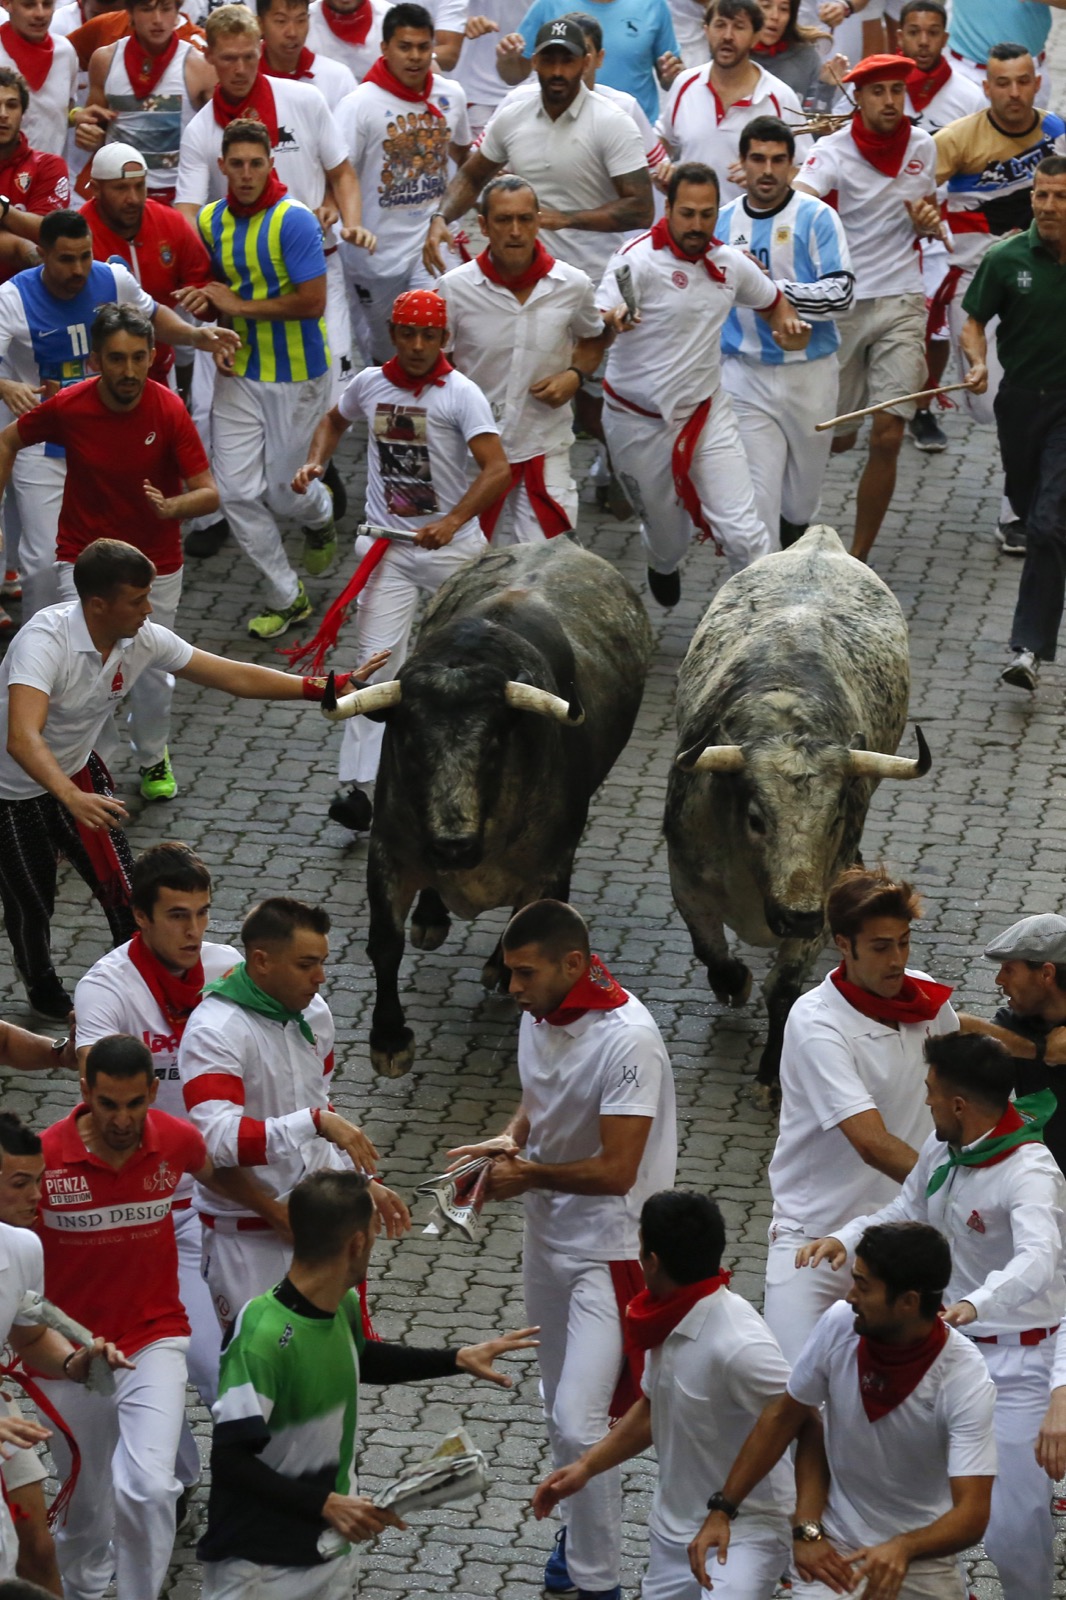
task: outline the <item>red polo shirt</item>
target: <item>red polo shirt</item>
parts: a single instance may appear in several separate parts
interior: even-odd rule
[[[88,1151],[76,1127],[87,1107],[82,1105],[42,1134],[45,1169],[38,1227],[44,1250],[46,1296],[95,1333],[119,1345],[128,1357],[159,1339],[188,1336],[191,1328],[179,1295],[177,1250],[171,1216],[172,1196],[183,1174],[202,1170],[208,1158],[203,1138],[191,1124],[153,1109],[148,1113],[139,1147],[118,1170]]]

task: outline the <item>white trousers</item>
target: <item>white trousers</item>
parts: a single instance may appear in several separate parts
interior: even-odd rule
[[[361,663],[378,650],[390,650],[390,658],[372,681],[392,680],[408,655],[412,626],[420,594],[435,594],[445,580],[488,547],[476,522],[441,549],[431,550],[399,544],[391,546],[357,599],[357,629],[354,659]],[[344,723],[339,762],[339,777],[342,783],[367,783],[376,778],[385,724],[357,715]],[[371,539],[363,537],[354,542],[357,563],[371,547]]]
[[[327,296],[324,317],[331,357],[330,374],[329,404],[333,405],[352,374],[351,350],[352,346],[352,328],[346,286],[339,248],[328,251],[326,258],[326,286]]]
[[[686,1545],[669,1542],[650,1530],[649,1563],[641,1584],[641,1600],[707,1600],[712,1595],[717,1600],[766,1600],[773,1594],[781,1576],[789,1567],[791,1554],[789,1540],[783,1535],[763,1526],[742,1530],[734,1529],[725,1565],[717,1564],[713,1551],[708,1558],[712,1590],[703,1590],[690,1570]]]
[[[896,1600],[964,1600],[966,1591],[955,1557],[948,1557],[911,1563]],[[818,1582],[805,1582],[794,1575],[792,1582],[792,1600],[839,1600],[826,1584]],[[856,1592],[855,1600],[862,1600],[866,1590],[864,1586]],[[1044,1599],[1048,1600],[1050,1589]]]
[[[672,450],[681,426],[658,418],[646,418],[617,406],[608,396],[603,409],[603,425],[615,472],[641,516],[641,537],[647,565],[663,575],[676,571],[688,550],[696,528],[676,494],[672,472]],[[731,574],[740,570],[771,550],[770,535],[760,519],[730,397],[720,389],[716,395],[692,462],[691,475],[704,513],[724,550]]]
[[[161,760],[169,739],[172,700],[175,682],[173,675],[150,667],[136,681],[124,701],[124,712],[119,713],[120,722],[123,717],[133,751],[141,767],[148,768]],[[152,621],[166,628],[173,629],[182,591],[183,569],[179,568],[176,572],[156,577],[151,586]],[[68,562],[56,562],[55,568],[59,600],[73,600],[77,598],[73,577],[73,565]]]
[[[187,1338],[161,1339],[136,1353],[134,1371],[117,1370],[115,1395],[106,1398],[65,1379],[49,1384],[49,1398],[66,1421],[81,1451],[81,1468],[67,1516],[56,1529],[56,1549],[66,1600],[101,1600],[115,1573],[118,1600],[156,1600],[166,1576],[175,1534],[175,1506],[180,1487],[174,1464],[184,1415]],[[70,1453],[61,1434],[54,1430],[49,1444],[61,1478],[68,1476]]]
[[[22,617],[24,621],[57,599],[54,572],[58,523],[66,476],[66,458],[53,458],[34,447],[20,452],[16,457],[7,494],[8,503],[14,500],[19,528],[18,549],[23,592]]]
[[[524,1234],[523,1271],[527,1321],[540,1326],[538,1357],[542,1397],[554,1467],[572,1463],[608,1432],[609,1405],[622,1368],[622,1332],[608,1264],[563,1255],[540,1244],[527,1226]],[[621,1474],[616,1468],[593,1478],[585,1489],[561,1503],[561,1517],[567,1527],[567,1566],[574,1582],[581,1590],[606,1591],[619,1583],[621,1551]]]
[[[330,373],[293,383],[268,383],[217,374],[212,415],[213,464],[223,512],[241,549],[266,577],[270,605],[282,609],[295,602],[299,580],[286,555],[275,517],[291,518],[316,529],[327,525],[332,514],[331,497],[321,482],[313,482],[304,496],[291,491],[291,478],[306,460],[314,429],[329,407]]]
[[[763,1316],[778,1342],[787,1361],[794,1365],[810,1333],[825,1310],[845,1297],[850,1287],[850,1274],[845,1268],[835,1273],[826,1263],[816,1267],[797,1268],[794,1263],[796,1251],[807,1241],[801,1234],[773,1239],[768,1248]]]
[[[422,265],[420,252],[404,271],[381,278],[366,271],[368,259],[366,252],[342,243],[340,253],[347,290],[352,333],[366,365],[380,365],[394,353],[389,327],[393,303],[398,296],[409,289],[434,288],[435,280]]]
[[[190,1206],[172,1212],[178,1253],[179,1293],[190,1323],[191,1335],[187,1360],[189,1380],[197,1390],[206,1406],[210,1408],[217,1396],[220,1355],[220,1333],[209,1288],[203,1273],[203,1230],[198,1213]]]
[[[998,1466],[992,1494],[991,1513],[984,1541],[987,1556],[996,1564],[1006,1600],[1049,1600],[1054,1580],[1054,1524],[1049,1512],[1049,1480],[1034,1455],[1039,1429],[1049,1404],[1051,1370],[1055,1341],[1050,1338],[1035,1346],[977,1344],[997,1389],[994,1421]]]
[[[348,1600],[354,1595],[358,1580],[358,1555],[355,1549],[319,1567],[304,1568],[260,1565],[243,1559],[233,1559],[203,1564],[202,1600]]]
[[[204,1227],[202,1243],[202,1272],[218,1322],[225,1330],[248,1301],[268,1291],[286,1275],[292,1258],[292,1248],[271,1230],[236,1232]]]
[[[817,360],[777,365],[736,357],[722,360],[722,386],[730,395],[753,486],[757,511],[775,549],[779,548],[779,527],[782,516],[789,522],[808,525],[815,520],[831,448],[832,432],[815,433],[814,424],[835,415],[839,378],[838,360],[835,354]]]
[[[523,543],[542,543],[546,538],[532,505],[524,482],[520,482],[507,498],[493,532],[492,548],[500,548]],[[571,473],[569,448],[545,454],[544,477],[546,491],[567,514],[571,527],[577,526],[578,490]]]

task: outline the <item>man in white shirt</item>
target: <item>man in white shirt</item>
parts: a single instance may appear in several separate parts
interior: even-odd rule
[[[692,1570],[705,1589],[729,1565],[733,1520],[743,1516],[746,1499],[801,1432],[824,1412],[825,1450],[799,1448],[796,1457],[796,1524],[793,1529],[796,1600],[823,1600],[854,1589],[899,1600],[964,1600],[965,1591],[955,1556],[979,1541],[986,1526],[997,1463],[993,1424],[995,1391],[971,1343],[940,1319],[941,1299],[953,1268],[947,1241],[932,1227],[919,1224],[869,1227],[858,1241],[848,1301],[831,1307],[821,1318],[794,1364],[786,1394],[767,1406],[723,1484],[708,1500],[709,1514],[690,1550]]]
[[[957,1034],[927,1041],[927,1098],[935,1125],[898,1197],[871,1216],[857,1218],[801,1251],[797,1260],[814,1268],[826,1261],[839,1271],[867,1227],[906,1221],[928,1223],[944,1231],[952,1250],[952,1274],[945,1293],[944,1322],[965,1330],[980,1350],[996,1388],[995,1429],[999,1466],[985,1541],[986,1553],[996,1564],[1005,1594],[1016,1600],[1047,1600],[1054,1579],[1053,1526],[1047,1511],[1046,1477],[1036,1454],[1037,1440],[1048,1408],[1057,1330],[1066,1307],[1063,1265],[1065,1182],[1042,1137],[1042,1126],[1056,1106],[1050,1091],[1012,1103],[1013,1066],[1004,1045],[986,1036]]]
[[[97,540],[73,564],[78,600],[43,609],[21,630],[0,667],[0,894],[5,926],[32,1008],[45,1017],[65,1022],[74,1004],[52,966],[50,931],[60,853],[86,882],[104,910],[116,945],[137,931],[129,904],[130,850],[121,825],[128,819],[124,803],[115,796],[108,770],[93,751],[115,710],[145,670],[153,666],[197,684],[251,699],[321,699],[321,682],[207,654],[149,621],[155,567],[141,552],[116,540]]]
[[[449,160],[461,167],[471,141],[463,90],[457,82],[432,72],[434,35],[432,15],[424,6],[405,0],[389,9],[383,24],[381,53],[356,90],[342,101],[337,113],[338,128],[361,183],[367,222],[378,241],[374,252],[341,248],[353,324],[366,363],[382,363],[390,354],[388,323],[394,299],[409,288],[428,286],[430,279],[420,260],[426,226],[445,192]]]
[[[396,355],[382,366],[365,368],[350,382],[339,402],[321,421],[311,442],[309,458],[292,482],[299,494],[321,474],[351,422],[364,417],[374,446],[368,453],[366,520],[371,526],[412,530],[412,543],[362,536],[356,540],[357,570],[331,608],[318,635],[300,654],[318,653],[335,638],[343,610],[358,596],[357,640],[388,659],[381,676],[394,677],[407,655],[419,595],[436,591],[448,576],[487,548],[477,518],[508,490],[511,474],[489,403],[474,383],[454,369],[442,352],[447,336],[448,305],[430,290],[411,290],[396,299],[389,328]],[[365,787],[376,779],[385,725],[360,715],[345,722],[338,776],[352,788],[331,803],[328,816],[354,832],[369,829],[373,806]],[[479,470],[471,482],[470,459]]]
[[[658,1029],[645,1007],[617,983],[589,947],[587,925],[572,906],[546,899],[525,907],[510,921],[501,941],[512,993],[523,1013],[517,1053],[522,1100],[502,1135],[449,1152],[458,1161],[488,1153],[492,1158],[488,1198],[524,1198],[523,1272],[527,1315],[540,1326],[541,1388],[554,1464],[564,1468],[604,1436],[610,1416],[621,1417],[637,1397],[632,1371],[623,1364],[622,1310],[640,1287],[638,1219],[645,1199],[674,1183],[676,1148],[675,1095],[670,1063]],[[618,1468],[610,1468],[573,1495],[564,1509],[564,1532],[544,1574],[547,1591],[556,1595],[576,1590],[583,1600],[620,1600],[621,1488]]]
[[[483,391],[501,428],[501,443],[511,467],[512,483],[505,495],[480,516],[482,529],[497,545],[540,540],[574,528],[578,493],[570,473],[573,418],[570,403],[596,369],[610,337],[597,310],[593,285],[584,272],[554,258],[539,241],[539,200],[526,180],[509,174],[492,179],[478,199],[480,226],[488,245],[477,258],[444,274],[437,291],[447,304],[453,363]]]
[[[320,91],[331,112],[335,112],[341,99],[357,87],[356,80],[348,67],[326,55],[320,54],[308,46],[309,10],[307,0],[257,0],[257,15],[262,35],[262,53],[263,69],[269,77],[309,83]]]
[[[309,1173],[324,1169],[374,1171],[378,1153],[361,1129],[331,1109],[328,1096],[334,1068],[334,1020],[319,991],[325,978],[330,918],[324,910],[290,898],[274,896],[252,909],[240,931],[245,959],[209,985],[186,1027],[177,1053],[186,1116],[202,1135],[217,1167],[239,1170],[255,1182],[227,1197],[196,1184],[193,1203],[204,1229],[203,1272],[220,1325],[227,1329],[246,1302],[267,1290],[287,1272],[292,1249],[286,1200],[294,1187]],[[393,1238],[411,1225],[407,1207],[392,1191],[375,1182],[370,1190]]]
[[[770,533],[760,520],[731,402],[721,386],[720,331],[734,305],[746,306],[766,317],[774,338],[784,348],[800,348],[810,332],[772,281],[742,252],[720,244],[715,235],[719,196],[715,172],[698,162],[675,167],[668,188],[665,217],[611,258],[596,299],[608,325],[621,334],[609,351],[605,379],[604,429],[615,469],[630,501],[639,509],[649,588],[661,606],[676,606],[681,594],[680,566],[695,533],[714,540],[734,573],[771,549]],[[632,318],[617,274],[628,267],[638,315]]]
[[[49,31],[53,9],[53,0],[12,0],[5,8],[6,16],[0,31],[0,64],[22,73],[30,92],[30,102],[23,120],[23,131],[33,149],[59,156],[64,154],[67,142],[69,110],[74,101],[78,70],[77,55],[67,39],[53,36]],[[97,130],[102,142],[103,128]]]
[[[746,124],[756,116],[772,116],[801,125],[805,115],[796,92],[753,59],[751,53],[764,19],[757,0],[712,0],[705,12],[705,30],[711,53],[710,63],[685,70],[675,80],[657,128],[670,155],[675,161],[705,163],[717,173],[723,202],[735,198],[743,191],[739,166],[739,137]],[[813,145],[809,133],[796,134],[797,163],[802,164]]]
[[[853,867],[838,877],[827,898],[827,921],[842,960],[838,969],[793,1004],[785,1027],[780,1074],[782,1101],[779,1132],[768,1174],[774,1205],[766,1272],[765,1316],[787,1357],[794,1362],[820,1315],[846,1292],[846,1283],[830,1274],[797,1270],[796,1250],[836,1225],[828,1219],[850,1220],[892,1200],[911,1171],[932,1123],[924,1102],[924,1043],[929,1035],[954,1032],[959,1023],[948,1001],[951,990],[907,969],[911,927],[921,908],[911,885],[893,881],[885,871]]]
[[[904,111],[911,63],[904,57],[873,56],[860,63],[842,80],[852,86],[857,108],[849,125],[819,141],[801,170],[794,187],[822,199],[835,192],[855,271],[855,303],[841,321],[839,415],[921,390],[926,377],[925,346],[926,308],[916,235],[939,237],[939,214],[924,222],[921,202],[935,198],[936,149],[929,134],[911,125]],[[905,424],[913,414],[913,402],[877,413],[872,420],[868,461],[858,487],[852,555],[867,559],[892,499]],[[853,449],[859,436],[856,424],[842,423],[832,446],[833,454]]]
[[[577,1461],[550,1473],[533,1495],[535,1516],[546,1518],[561,1501],[582,1490],[591,1479],[654,1447],[659,1468],[649,1519],[650,1559],[641,1584],[641,1600],[700,1600],[700,1589],[689,1567],[688,1548],[705,1520],[707,1484],[725,1482],[728,1470],[765,1406],[783,1395],[790,1370],[764,1320],[744,1298],[729,1289],[730,1272],[721,1270],[726,1235],[720,1209],[713,1197],[668,1190],[646,1199],[640,1216],[640,1262],[646,1287],[628,1305],[625,1317],[626,1338],[643,1356],[642,1394],[623,1419]],[[714,1575],[716,1600],[770,1596],[788,1563],[791,1487],[787,1466],[780,1462],[749,1501],[731,1547],[729,1568]]]

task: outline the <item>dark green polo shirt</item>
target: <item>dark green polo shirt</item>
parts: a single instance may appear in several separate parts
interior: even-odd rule
[[[1034,221],[1027,232],[1002,240],[988,249],[964,298],[963,310],[985,325],[998,314],[997,349],[1008,384],[1026,389],[1066,391],[1066,264],[1061,264],[1041,241]]]

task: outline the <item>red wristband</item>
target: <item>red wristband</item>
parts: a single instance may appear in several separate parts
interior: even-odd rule
[[[316,1107],[311,1110],[312,1119],[316,1133],[321,1135],[321,1119],[322,1113],[321,1108]]]
[[[315,677],[303,676],[302,681],[302,698],[307,701],[319,702],[323,700],[327,681],[327,677]],[[344,692],[352,681],[353,676],[352,672],[336,672],[334,676],[335,689],[338,695]]]

